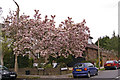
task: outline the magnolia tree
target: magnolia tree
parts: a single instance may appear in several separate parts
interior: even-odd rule
[[[59,28],[59,32],[58,34],[59,36],[56,42],[61,42],[56,44],[59,44],[60,46],[59,45],[60,49],[59,51],[58,49],[59,55],[64,55],[62,56],[66,57],[70,54],[74,55],[76,57],[82,57],[83,50],[84,52],[85,50],[86,44],[88,43],[88,39],[90,35],[89,33],[90,33],[89,29],[86,25],[85,27],[85,24],[86,23],[84,19],[83,22],[75,24],[71,19],[73,19],[68,17],[68,19],[63,22],[61,22],[61,25],[60,23],[58,30]]]
[[[69,18],[60,24],[59,27],[55,27],[55,20],[54,22],[55,14],[53,17],[51,14],[51,19],[48,19],[47,14],[43,20],[41,18],[41,14],[39,14],[39,10],[35,10],[35,13],[34,18],[30,18],[30,16],[24,14],[19,17],[19,22],[17,22],[17,16],[16,12],[10,13],[10,14],[5,20],[5,27],[1,30],[7,34],[5,35],[13,40],[14,49],[14,54],[18,54],[17,55],[21,54],[25,55],[27,54],[31,54],[35,56],[36,53],[39,53],[41,56],[46,58],[46,62],[49,55],[51,55],[55,57],[59,56],[63,56],[66,57],[70,54],[71,54],[77,57],[82,57],[82,54],[85,49],[86,45],[87,44],[90,33],[89,28],[84,24],[86,23],[84,19],[83,22],[75,24],[71,19],[73,18]],[[59,54],[56,54],[57,53]]]
[[[49,55],[47,54],[49,51],[49,54],[54,52],[53,51],[49,49],[53,46],[50,45],[52,45],[50,41],[52,37],[53,38],[54,37],[56,33],[56,29],[54,23],[55,23],[54,21],[54,17],[56,17],[51,15],[51,18],[53,19],[48,19],[46,15],[44,20],[41,20],[40,14],[38,14],[38,10],[35,10],[35,12],[34,19],[30,19],[29,16],[25,15],[21,15],[19,19],[19,23],[17,23],[17,15],[13,13],[12,15],[10,12],[10,16],[7,17],[5,21],[6,21],[5,24],[6,25],[4,29],[3,27],[3,31],[6,31],[6,35],[13,39],[14,41],[14,47],[15,45],[14,51],[15,55],[16,53],[19,54],[26,54],[27,51],[29,53],[35,55],[35,53],[40,53],[41,56],[44,56]]]

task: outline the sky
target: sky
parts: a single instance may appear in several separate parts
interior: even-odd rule
[[[99,37],[101,37],[106,36],[106,35],[111,37],[114,30],[118,35],[118,3],[120,0],[15,0],[19,5],[20,7],[20,14],[25,13],[27,15],[33,16],[34,14],[34,9],[39,10],[42,15],[42,17],[43,19],[45,15],[51,16],[49,15],[56,15],[55,21],[57,26],[68,17],[72,17],[72,20],[76,23],[82,22],[84,18],[86,21],[86,27],[87,25],[90,29],[90,34],[93,38],[93,43],[96,42]],[[3,10],[0,20],[1,23],[3,21],[2,17],[6,17],[9,13],[9,10],[15,11],[17,8],[17,7],[13,1],[13,0],[0,0],[0,7],[2,7],[2,12]]]

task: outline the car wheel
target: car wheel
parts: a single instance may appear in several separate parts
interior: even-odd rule
[[[97,71],[95,75],[98,75],[98,71]]]
[[[16,78],[12,78],[9,80],[16,80]]]
[[[105,70],[108,70],[106,67]]]
[[[90,72],[88,72],[87,77],[90,78],[91,74],[90,76]]]
[[[115,70],[117,70],[117,67],[115,65]]]
[[[77,76],[73,76],[73,78],[77,78]]]

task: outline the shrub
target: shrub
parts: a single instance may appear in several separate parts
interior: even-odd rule
[[[68,66],[64,63],[61,63],[57,66],[61,68],[63,67],[67,67]]]
[[[49,63],[50,64],[46,64],[44,68],[53,68],[53,66]]]

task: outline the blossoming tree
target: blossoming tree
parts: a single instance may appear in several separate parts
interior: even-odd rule
[[[55,14],[53,17],[51,14],[51,19],[48,19],[47,14],[44,19],[43,21],[41,18],[41,14],[39,14],[39,10],[35,10],[35,13],[34,18],[30,18],[30,16],[24,14],[19,17],[19,22],[17,22],[17,17],[16,12],[10,13],[10,14],[5,20],[5,27],[1,30],[3,31],[7,34],[6,35],[12,39],[13,39],[14,50],[14,54],[18,54],[17,55],[21,54],[25,55],[27,54],[31,54],[35,56],[36,58],[35,54],[38,53],[42,56],[45,57],[46,61],[47,61],[48,56],[51,55],[55,57],[59,56],[63,55],[62,56],[66,57],[70,54],[71,54],[77,57],[82,57],[82,54],[85,49],[86,45],[87,44],[90,33],[89,28],[84,24],[86,23],[84,19],[83,22],[75,24],[72,20],[72,18],[69,18],[60,24],[59,27],[55,27],[55,20],[54,22]],[[60,54],[55,54],[58,53]]]

